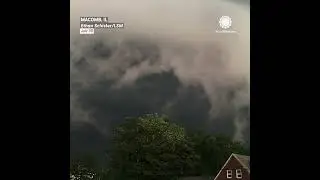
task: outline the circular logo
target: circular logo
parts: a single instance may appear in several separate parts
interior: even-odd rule
[[[228,16],[222,16],[221,18],[220,16],[219,23],[221,28],[226,29],[230,28],[232,24],[232,21],[230,17]]]

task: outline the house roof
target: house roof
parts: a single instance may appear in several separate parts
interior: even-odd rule
[[[245,168],[250,172],[250,156],[241,155],[237,154],[232,154],[243,166]]]
[[[218,173],[214,179],[215,180],[218,178],[221,172],[228,163],[232,157],[235,157],[244,168],[247,169],[248,173],[250,173],[250,156],[241,155],[233,153],[232,153],[228,159]]]

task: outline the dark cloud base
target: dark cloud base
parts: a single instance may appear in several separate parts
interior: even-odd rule
[[[198,86],[192,86],[186,87],[182,85],[172,72],[153,74],[139,78],[134,85],[117,89],[112,88],[113,81],[108,80],[100,81],[89,87],[78,91],[79,101],[83,108],[91,112],[97,126],[104,130],[104,135],[96,127],[89,124],[76,128],[71,133],[71,154],[78,155],[83,154],[86,152],[102,155],[104,150],[108,149],[108,140],[114,127],[124,121],[125,117],[137,116],[149,113],[153,113],[166,114],[175,122],[185,127],[189,130],[200,130],[212,133],[222,133],[232,137],[235,130],[233,123],[234,116],[233,112],[229,112],[215,119],[211,119],[209,112],[211,107],[208,99],[202,88]],[[247,111],[245,106],[243,109],[245,116]],[[247,134],[246,141],[249,141],[249,134]]]
[[[250,123],[250,118],[248,114],[249,109],[249,105],[244,105],[243,107],[235,109],[230,105],[236,97],[236,93],[247,84],[235,84],[217,89],[217,95],[226,104],[226,108],[221,108],[221,103],[211,104],[208,96],[201,85],[187,85],[181,82],[172,70],[159,72],[149,73],[140,77],[131,84],[115,88],[114,85],[119,79],[108,78],[103,74],[97,74],[97,67],[91,63],[97,59],[101,61],[109,61],[115,52],[120,53],[119,60],[123,61],[127,68],[131,68],[147,61],[152,65],[157,63],[161,57],[161,53],[156,43],[134,39],[130,39],[118,44],[111,42],[98,41],[83,49],[83,56],[77,57],[71,51],[71,62],[74,69],[72,70],[77,72],[76,76],[71,75],[71,93],[77,96],[77,103],[83,111],[90,112],[90,116],[91,122],[84,122],[77,116],[71,115],[71,157],[78,156],[88,153],[93,154],[97,157],[103,157],[104,151],[108,149],[108,145],[113,128],[124,121],[125,117],[137,116],[150,113],[167,114],[172,121],[183,126],[190,131],[200,130],[215,134],[220,133],[233,137],[236,130],[234,123],[234,119],[240,115],[244,119]],[[216,107],[222,111],[214,119],[210,114],[210,110]],[[176,51],[184,54],[193,54],[190,49],[184,47]],[[249,127],[247,127],[244,133],[244,141],[249,142],[250,134]],[[85,78],[89,86],[85,86],[83,82],[75,79],[80,76]],[[118,68],[117,73],[121,76],[125,73],[125,69]],[[129,52],[138,56],[120,56]],[[120,52],[123,48],[124,52]]]

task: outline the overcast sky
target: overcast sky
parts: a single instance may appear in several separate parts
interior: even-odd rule
[[[89,123],[100,132],[108,135],[111,129],[127,116],[135,116],[147,113],[164,113],[168,115],[176,122],[188,128],[200,129],[215,133],[222,132],[238,140],[248,140],[250,123],[249,109],[250,105],[250,94],[249,90],[250,80],[250,16],[248,8],[227,1],[209,0],[196,1],[186,0],[167,1],[143,0],[130,1],[126,0],[111,0],[107,1],[97,0],[86,1],[82,0],[71,0],[71,54],[70,58],[71,102],[71,123]],[[105,30],[91,36],[79,36],[79,16],[108,16],[110,20],[125,22],[125,30]],[[220,34],[216,33],[218,18],[222,15],[230,15],[233,20],[232,28],[238,32],[237,34]],[[80,143],[86,143],[78,139]]]

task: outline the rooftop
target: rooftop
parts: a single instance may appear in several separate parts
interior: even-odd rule
[[[240,162],[244,167],[245,168],[249,171],[250,171],[250,156],[241,155],[237,154],[233,154],[235,158],[239,161],[240,161]]]

